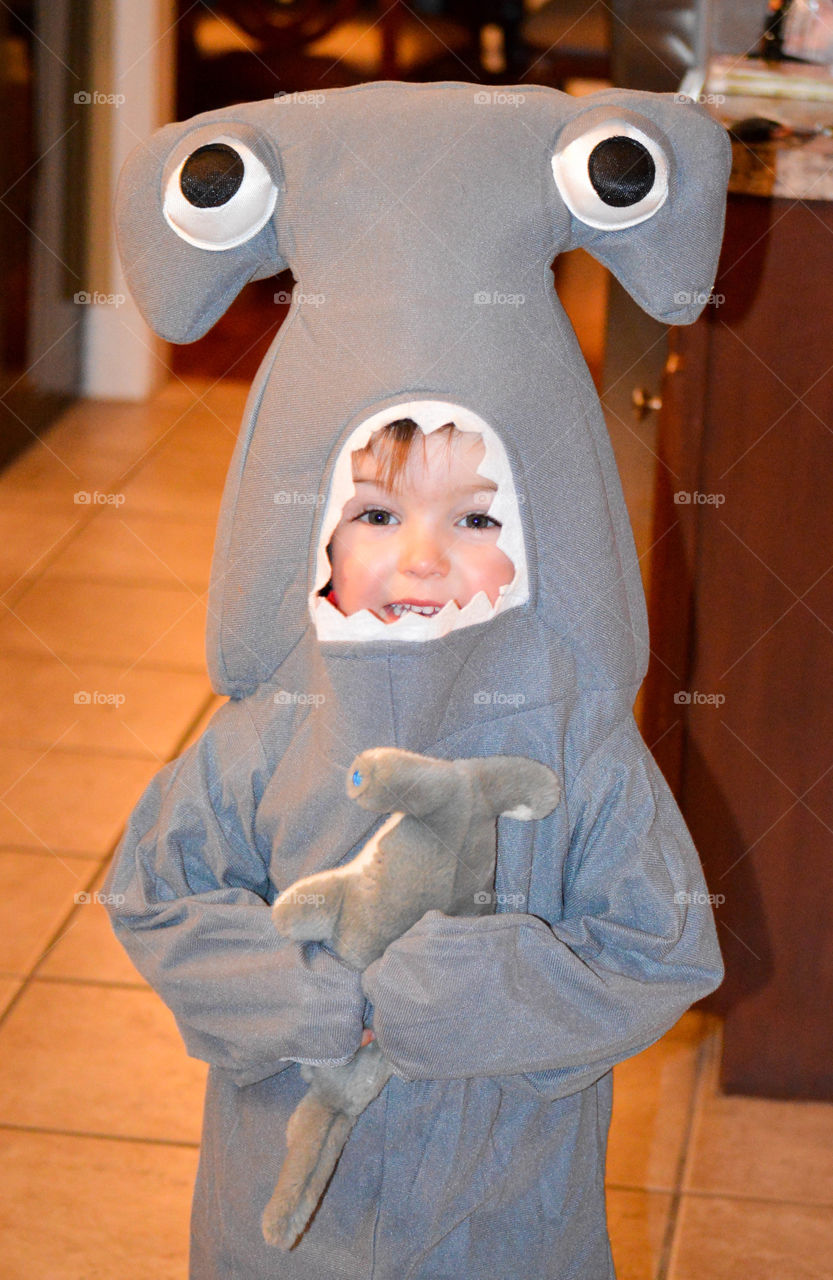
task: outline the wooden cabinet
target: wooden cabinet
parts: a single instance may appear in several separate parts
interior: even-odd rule
[[[722,1084],[725,1091],[789,1098],[833,1099],[833,294],[833,204],[731,196],[714,301],[694,327],[672,331],[660,426],[657,504],[651,592],[652,659],[645,695],[645,733],[677,796],[702,858],[715,909],[728,978],[708,1004],[726,1016]]]

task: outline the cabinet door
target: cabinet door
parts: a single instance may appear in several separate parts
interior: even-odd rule
[[[39,435],[76,393],[79,384],[83,308],[74,303],[75,292],[83,288],[84,205],[88,198],[84,156],[84,131],[90,119],[73,100],[73,86],[87,83],[84,72],[90,15],[82,0],[64,0],[50,5],[0,6],[0,115],[5,127],[0,156],[0,356],[0,467]],[[25,9],[26,21],[14,11]]]
[[[722,1083],[728,1091],[784,1097],[833,1098],[833,565],[833,360],[830,343],[833,266],[833,209],[822,202],[802,204],[732,196],[716,293],[726,298],[699,326],[706,356],[700,363],[702,417],[687,418],[690,408],[669,398],[662,426],[664,458],[683,483],[699,491],[665,539],[665,559],[651,600],[655,647],[669,666],[687,661],[686,703],[679,706],[681,736],[671,776],[713,892],[727,979],[713,1002],[726,1013]],[[653,702],[658,726],[668,722],[667,672],[665,701]],[[677,624],[689,635],[687,647],[674,632]]]

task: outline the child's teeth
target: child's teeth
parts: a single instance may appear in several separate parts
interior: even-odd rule
[[[390,606],[397,617],[401,617],[404,612],[409,611],[415,612],[424,616],[432,616],[439,612],[439,608],[435,606],[418,606],[406,604],[395,603]]]

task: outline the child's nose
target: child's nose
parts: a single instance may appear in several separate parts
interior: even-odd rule
[[[413,574],[419,577],[443,576],[448,572],[449,564],[444,541],[436,532],[426,525],[421,525],[408,530],[403,537],[399,564],[400,572]]]

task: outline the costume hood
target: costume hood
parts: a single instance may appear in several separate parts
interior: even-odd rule
[[[598,398],[571,328],[553,289],[550,265],[556,255],[581,245],[606,264],[649,314],[675,324],[696,319],[711,290],[721,237],[730,148],[724,131],[688,99],[615,90],[579,99],[540,86],[496,91],[467,84],[376,84],[226,108],[164,129],[133,153],[122,174],[117,211],[121,251],[130,287],[151,327],[172,341],[190,342],[208,330],[247,281],[291,267],[296,283],[291,312],[258,370],[222,501],[210,592],[209,665],[215,689],[238,697],[272,677],[299,646],[318,659],[413,662],[440,655],[429,673],[441,698],[489,633],[489,660],[475,683],[486,691],[515,671],[519,650],[549,669],[550,698],[581,687],[634,689],[645,673],[648,649],[643,591],[631,532]],[[376,427],[406,415],[428,430],[450,420],[486,435],[489,455],[481,470],[501,472],[500,496],[518,515],[515,582],[496,613],[480,606],[438,628],[410,616],[362,635],[324,615],[337,612],[317,596],[338,463]],[[234,166],[218,177],[217,147]],[[434,732],[440,731],[446,702],[436,704]]]

